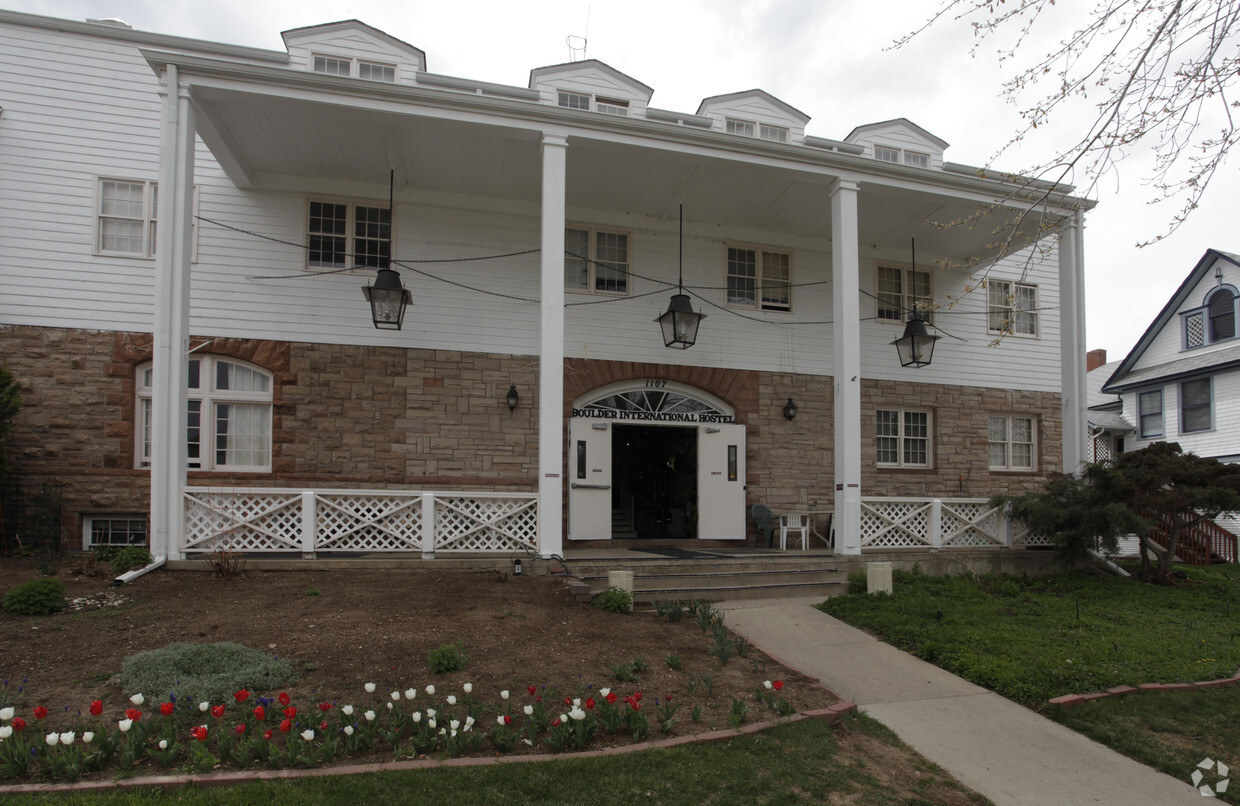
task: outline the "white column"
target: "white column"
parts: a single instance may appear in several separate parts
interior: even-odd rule
[[[836,180],[830,189],[831,201],[834,404],[834,457],[836,550],[843,554],[860,554],[861,474],[861,448],[859,264],[857,196],[859,185],[854,181]]]
[[[161,129],[157,219],[158,231],[154,289],[153,365],[151,457],[151,553],[171,560],[182,559],[184,530],[182,493],[186,482],[186,411],[187,407],[186,364],[188,334],[195,129],[194,113],[186,89],[180,86],[177,66],[167,67],[161,89]]]
[[[1060,298],[1061,399],[1063,472],[1073,474],[1079,472],[1082,463],[1087,460],[1087,413],[1085,295],[1083,250],[1083,212],[1077,209],[1070,224],[1064,227],[1058,249]]]
[[[542,148],[541,271],[541,343],[539,369],[539,470],[538,551],[540,556],[561,555],[563,550],[563,497],[562,462],[565,426],[563,409],[564,329],[564,240],[566,189],[566,160],[567,138],[561,134],[544,134]]]

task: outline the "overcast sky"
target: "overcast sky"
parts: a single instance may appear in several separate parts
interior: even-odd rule
[[[936,4],[924,0],[551,0],[527,2],[321,1],[155,0],[0,0],[1,8],[72,19],[119,17],[138,29],[283,51],[282,30],[354,17],[426,51],[429,71],[526,87],[531,68],[572,60],[567,37],[586,39],[585,57],[598,59],[654,88],[652,106],[692,113],[704,97],[759,87],[811,116],[808,134],[841,140],[857,125],[904,116],[948,142],[947,160],[983,166],[1019,127],[1018,110],[999,96],[1005,72],[986,43],[972,57],[973,36],[966,22],[940,25],[901,50],[890,50],[892,41],[915,27]],[[1099,206],[1086,217],[1087,347],[1107,349],[1112,361],[1126,355],[1207,247],[1240,253],[1232,200],[1240,194],[1235,162],[1219,172],[1194,216],[1169,239],[1141,250],[1135,244],[1163,231],[1178,205],[1148,205],[1154,194],[1143,185],[1139,154],[1094,193]],[[1056,139],[1074,138],[1085,120],[1063,117],[1039,133],[1041,137],[994,162],[999,169],[1017,170],[1046,158]],[[1068,26],[1093,3],[1059,4],[1042,41],[1068,33]]]

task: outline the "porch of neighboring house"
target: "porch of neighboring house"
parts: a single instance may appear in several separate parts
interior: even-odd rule
[[[597,593],[608,585],[612,571],[632,571],[635,600],[648,602],[661,598],[727,599],[830,596],[847,591],[848,575],[872,562],[885,561],[902,570],[916,566],[928,573],[1044,572],[1050,560],[1045,539],[1032,536],[983,499],[906,498],[862,498],[861,554],[836,553],[828,518],[818,517],[806,547],[798,535],[788,535],[786,550],[779,550],[778,526],[771,547],[740,535],[734,540],[621,540],[573,543],[561,554],[540,551],[536,493],[318,489],[188,488],[184,491],[185,529],[179,556],[169,557],[169,568],[195,568],[218,552],[242,553],[251,568],[274,570],[352,568],[403,570],[456,567],[514,574],[516,560],[528,574],[560,574],[579,580],[578,593]]]

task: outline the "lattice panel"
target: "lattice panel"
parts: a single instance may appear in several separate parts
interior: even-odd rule
[[[469,497],[437,498],[435,502],[435,550],[483,552],[510,550],[523,547],[536,548],[537,536],[537,518],[536,501],[532,499]]]
[[[1013,546],[1047,546],[1052,545],[1052,541],[1047,537],[1031,534],[1027,526],[1016,521],[1013,526]]]
[[[416,551],[421,550],[421,497],[373,495],[334,495],[316,494],[317,529],[315,551],[350,551],[387,552]]]
[[[861,546],[875,548],[921,547],[929,545],[928,526],[929,502],[861,502]]]
[[[983,503],[949,503],[944,500],[941,513],[942,546],[983,546],[1002,545],[1003,541],[1000,532],[1002,525],[998,510]]]
[[[301,520],[301,502],[299,494],[211,492],[207,493],[185,493],[185,552],[213,552],[221,549],[248,552],[275,552],[296,551],[300,549]]]
[[[1101,435],[1094,438],[1093,442],[1094,450],[1093,462],[1098,462],[1109,461],[1115,458],[1113,454],[1112,441],[1110,437],[1106,435]]]

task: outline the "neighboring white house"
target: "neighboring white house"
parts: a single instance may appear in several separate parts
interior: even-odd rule
[[[1237,315],[1240,296],[1240,256],[1208,248],[1130,352],[1115,368],[1100,391],[1122,397],[1122,414],[1135,428],[1126,449],[1139,449],[1157,441],[1178,442],[1185,451],[1227,462],[1240,462],[1240,341],[1237,337]],[[1220,519],[1219,525],[1235,533],[1240,521]]]
[[[1106,363],[1106,349],[1090,350],[1086,357],[1088,402],[1087,420],[1089,431],[1089,444],[1086,459],[1091,462],[1114,460],[1130,445],[1135,428],[1125,416],[1123,410],[1123,401],[1120,395],[1103,393],[1102,388],[1118,368],[1120,361]]]
[[[595,59],[533,69],[526,87],[434,74],[423,50],[352,19],[285,32],[279,53],[136,31],[125,25],[0,12],[0,358],[25,386],[26,404],[13,433],[13,457],[26,484],[62,484],[67,521],[86,545],[146,541],[169,558],[226,545],[249,551],[538,551],[625,536],[753,542],[750,507],[834,511],[838,550],[1003,543],[984,499],[1037,487],[1047,473],[1075,469],[1087,455],[1082,241],[1084,202],[1064,187],[1024,187],[944,158],[947,143],[904,118],[858,127],[841,140],[809,134],[810,116],[759,89],[706,98],[694,114],[656,108],[651,87]],[[1038,195],[1056,228],[1015,233],[1023,251],[995,253],[991,230],[1017,205]],[[929,367],[902,368],[893,345],[916,309],[942,334]],[[395,275],[412,297],[400,328],[374,326],[362,289]],[[668,349],[656,320],[681,293],[704,318],[691,349]],[[1209,386],[1209,428],[1229,415],[1221,391]],[[942,227],[998,205],[993,222]],[[1231,349],[1210,339],[1178,360]],[[1205,423],[1192,385],[1189,425]],[[1158,411],[1175,424],[1180,408],[1165,400]]]

